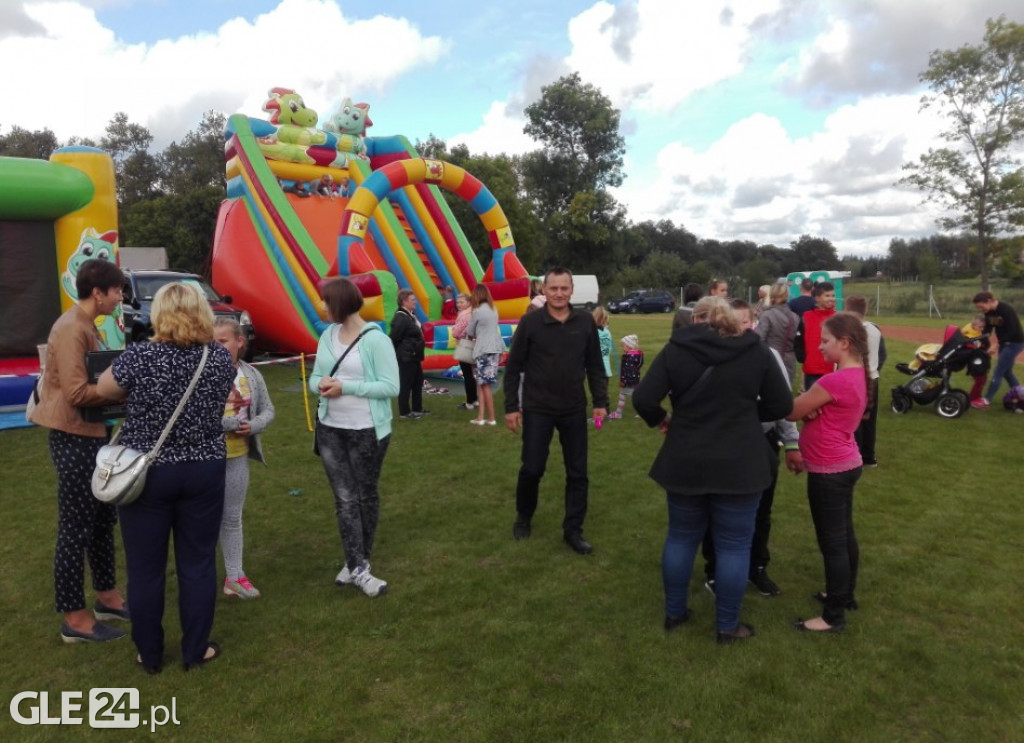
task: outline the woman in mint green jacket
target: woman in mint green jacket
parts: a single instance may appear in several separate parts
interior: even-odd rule
[[[388,583],[370,574],[370,558],[379,518],[380,502],[378,486],[381,470],[390,440],[392,414],[391,401],[399,392],[399,371],[393,343],[377,325],[367,323],[358,313],[364,301],[357,287],[349,280],[341,278],[324,284],[322,292],[331,326],[321,334],[309,388],[320,396],[315,436],[322,462],[334,495],[337,522],[345,556],[345,565],[334,581],[339,585],[354,584],[371,598],[386,592]]]

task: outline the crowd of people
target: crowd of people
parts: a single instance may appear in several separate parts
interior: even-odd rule
[[[705,586],[714,596],[717,642],[732,643],[754,636],[754,627],[740,619],[747,583],[766,597],[782,592],[768,574],[771,514],[781,459],[792,474],[806,473],[808,504],[824,567],[821,615],[794,623],[801,632],[839,632],[846,626],[846,612],[855,608],[859,553],[853,518],[854,491],[864,466],[876,466],[875,431],[884,343],[878,327],[866,320],[866,299],[850,295],[839,313],[832,284],[802,285],[800,296],[790,301],[785,283],[764,287],[758,305],[728,299],[726,282],[688,286],[669,340],[647,367],[636,333],[620,338],[618,407],[608,415],[614,341],[607,312],[572,307],[573,274],[559,267],[547,272],[510,342],[503,383],[505,428],[521,436],[521,463],[515,483],[513,539],[530,539],[553,436],[557,430],[565,472],[563,540],[576,554],[589,555],[595,548],[583,535],[589,496],[587,427],[622,417],[630,397],[638,417],[665,436],[648,474],[666,493],[668,529],[661,557],[666,631],[690,621],[689,588],[699,547],[703,547]],[[184,668],[198,669],[222,653],[211,637],[218,586],[216,547],[220,542],[224,563],[223,595],[252,600],[261,595],[244,570],[242,514],[249,483],[249,458],[265,464],[261,435],[274,418],[275,408],[260,372],[242,360],[246,342],[235,320],[215,320],[206,299],[190,284],[168,284],[153,297],[153,342],[133,345],[118,356],[94,385],[89,383],[85,354],[103,348],[94,320],[119,306],[124,275],[109,261],[85,261],[76,279],[78,302],[58,319],[51,332],[33,422],[49,428],[49,450],[57,475],[58,528],[54,565],[55,610],[64,615],[59,634],[66,643],[112,641],[127,635],[112,622],[130,622],[137,663],[146,673],[160,673],[166,657],[163,622],[169,547],[173,539]],[[412,291],[401,290],[389,334],[362,318],[363,297],[353,282],[339,277],[321,287],[329,325],[321,335],[308,385],[318,399],[314,442],[332,497],[345,565],[333,580],[375,598],[387,592],[388,583],[370,570],[381,507],[379,483],[392,432],[392,398],[402,419],[422,419],[424,337]],[[494,394],[504,345],[491,292],[480,283],[468,294],[452,295],[453,337],[466,345],[464,410],[476,410],[475,425],[497,425]],[[144,452],[163,442],[139,499],[115,509],[92,497],[90,481],[97,452],[111,437],[113,421],[91,422],[82,412],[120,401],[127,407],[118,442]],[[975,399],[975,407],[987,407],[1004,379],[1014,388],[1013,361],[1024,348],[1021,324],[1012,308],[983,291],[973,300],[981,314],[972,331],[998,340],[998,359],[988,391]],[[119,522],[125,552],[130,606],[116,586],[114,525]],[[95,598],[91,612],[85,597],[85,562],[90,568]],[[793,398],[797,362],[802,365],[801,392]]]

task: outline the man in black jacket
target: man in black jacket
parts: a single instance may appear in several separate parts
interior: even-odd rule
[[[522,429],[522,461],[516,488],[517,517],[513,529],[514,539],[525,539],[531,535],[531,520],[537,506],[540,481],[545,471],[552,434],[558,429],[566,473],[564,540],[578,554],[589,554],[593,547],[581,536],[588,498],[586,397],[583,382],[587,378],[593,403],[595,423],[599,424],[607,414],[607,384],[596,326],[590,313],[572,308],[570,302],[573,288],[572,275],[566,268],[554,268],[546,273],[544,287],[545,307],[522,317],[511,343],[504,382],[506,425],[514,433]]]

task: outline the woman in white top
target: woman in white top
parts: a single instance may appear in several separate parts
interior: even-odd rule
[[[335,579],[337,585],[355,584],[368,596],[377,596],[387,591],[387,583],[370,573],[370,560],[380,512],[379,479],[390,439],[392,415],[390,399],[399,395],[399,370],[394,348],[390,340],[377,325],[368,323],[358,314],[364,300],[358,288],[348,279],[340,278],[325,284],[322,292],[331,324],[321,335],[309,388],[320,396],[316,434],[316,443],[334,496],[337,521],[345,556],[345,565]]]

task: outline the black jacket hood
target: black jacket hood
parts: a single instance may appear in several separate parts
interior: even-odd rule
[[[760,345],[760,339],[754,332],[745,332],[739,337],[721,337],[707,322],[675,329],[670,338],[670,344],[681,349],[703,365],[718,365],[734,359]]]

